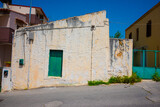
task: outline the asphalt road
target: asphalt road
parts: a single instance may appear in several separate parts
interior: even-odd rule
[[[17,91],[2,93],[0,95],[0,107],[112,107],[119,106],[126,107],[124,106],[139,107],[160,107],[160,103],[152,101],[147,97],[153,94],[146,90],[139,84],[137,85],[131,85],[117,84],[115,85],[111,85],[107,86],[103,85],[99,86],[89,86],[69,87],[58,87],[44,88],[28,90]]]

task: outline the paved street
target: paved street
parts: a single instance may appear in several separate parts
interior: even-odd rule
[[[158,83],[150,81],[147,81],[133,85],[118,84],[106,86],[105,85],[97,86],[90,86],[70,87],[58,87],[44,88],[28,90],[17,91],[2,93],[0,95],[0,107],[103,107],[126,106],[130,106],[134,107],[137,106],[142,107],[140,106],[147,107],[152,107],[150,106],[160,107],[160,97],[159,99],[160,93],[159,95],[160,89],[160,83]]]

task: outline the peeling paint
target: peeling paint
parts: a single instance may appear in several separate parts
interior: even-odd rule
[[[111,70],[109,74],[110,78],[112,76],[131,76],[132,72],[132,54],[133,44],[132,40],[124,39],[110,39],[110,58],[111,66]]]

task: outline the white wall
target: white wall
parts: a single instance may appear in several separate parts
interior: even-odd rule
[[[79,85],[86,84],[90,80],[107,80],[109,66],[110,62],[109,55],[109,28],[108,19],[106,19],[106,11],[102,11],[93,13],[82,16],[70,18],[63,20],[56,21],[49,24],[41,25],[25,28],[20,29],[16,32],[13,44],[13,49],[12,54],[13,52],[12,62],[13,88],[16,89],[23,89],[27,88],[33,88],[46,86],[73,85]],[[56,50],[63,50],[63,58],[62,77],[48,77],[49,53],[49,49]],[[34,32],[34,39],[33,43],[29,43],[28,36],[30,31]],[[24,59],[25,65],[22,67],[19,66],[19,59]],[[95,28],[92,32],[91,27],[93,25],[95,25]],[[27,31],[25,35],[25,30]]]

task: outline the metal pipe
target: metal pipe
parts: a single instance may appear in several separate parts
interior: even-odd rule
[[[143,50],[133,49],[133,51],[140,51],[153,52],[160,52],[160,51],[156,50]]]
[[[155,69],[157,66],[157,52],[155,52]]]
[[[30,4],[30,8],[29,17],[29,26],[31,23],[31,16],[32,4],[32,0],[31,0]]]
[[[92,65],[93,67],[92,60],[92,56],[93,44],[93,32],[92,30],[91,41],[91,64],[90,77],[90,81],[92,81],[92,75],[93,77],[92,72]]]
[[[143,50],[143,69],[145,66],[146,61],[145,57],[146,53],[145,55],[145,50]]]

